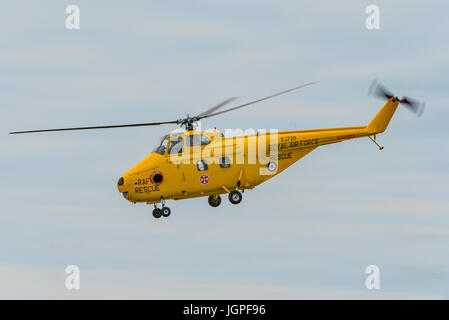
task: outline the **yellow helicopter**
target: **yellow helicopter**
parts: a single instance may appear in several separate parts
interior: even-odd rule
[[[200,120],[245,107],[316,83],[312,82],[234,107],[220,111],[218,110],[236,98],[230,98],[198,115],[172,121],[118,125],[37,130],[9,132],[13,134],[76,130],[99,129],[177,124],[184,128],[184,132],[173,132],[162,137],[160,142],[148,156],[119,177],[117,184],[118,190],[130,203],[143,202],[154,205],[153,216],[157,218],[170,216],[171,211],[165,204],[168,199],[178,200],[196,197],[208,196],[208,202],[213,208],[221,204],[221,194],[228,194],[229,201],[235,205],[242,201],[242,192],[251,189],[278,174],[316,148],[325,145],[368,136],[382,151],[383,147],[376,142],[376,135],[385,131],[400,102],[419,115],[424,111],[424,103],[406,97],[399,99],[375,81],[369,91],[374,95],[388,100],[367,125],[362,126],[286,131],[252,132],[237,136],[226,137],[216,129],[205,131],[195,131],[195,126]],[[161,202],[161,208],[156,207]]]

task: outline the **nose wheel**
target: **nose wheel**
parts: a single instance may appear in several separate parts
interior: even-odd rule
[[[162,208],[157,208],[156,204],[154,204],[154,208],[152,213],[154,218],[158,219],[161,217],[166,217],[170,216],[171,212],[170,208],[165,206],[165,201],[166,200],[162,199]]]
[[[162,210],[158,208],[155,208],[152,213],[154,218],[158,218],[157,219],[161,217],[162,215]]]
[[[164,206],[163,208],[162,206],[161,213],[163,217],[168,217],[171,213],[171,212],[170,208]]]

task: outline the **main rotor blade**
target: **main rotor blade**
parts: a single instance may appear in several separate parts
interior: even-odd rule
[[[11,132],[8,134],[36,133],[43,132],[63,131],[80,130],[101,129],[115,128],[130,127],[151,126],[157,125],[168,124],[176,124],[179,122],[175,121],[169,121],[165,122],[145,123],[130,124],[118,125],[116,125],[98,126],[84,127],[62,128],[56,129],[45,129],[39,130],[19,131]]]
[[[301,85],[294,88],[282,91],[263,98],[246,103],[232,108],[221,111],[214,113],[213,113],[197,118],[200,119],[215,116],[223,113],[231,111],[251,105],[280,95],[299,89],[308,86],[318,83],[318,81],[314,82],[312,82]]]
[[[220,108],[229,103],[237,99],[237,97],[231,97],[224,101],[207,110],[203,112],[198,115],[197,114],[197,118],[200,118],[206,116]]]

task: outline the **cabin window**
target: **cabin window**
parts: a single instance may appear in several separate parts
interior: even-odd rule
[[[197,160],[197,165],[198,171],[204,171],[208,169],[207,161],[205,160],[199,160],[198,162]]]
[[[179,136],[177,137],[173,137],[170,141],[170,146],[168,152],[170,154],[178,154],[183,152],[183,148],[184,144],[183,137]]]
[[[210,143],[210,139],[205,135],[201,135],[201,145],[208,145]]]
[[[201,134],[197,134],[195,135],[191,135],[187,136],[187,146],[191,147],[192,146],[206,145],[210,143],[210,139],[205,135]]]
[[[230,161],[229,157],[221,157],[220,160],[220,167],[223,168],[229,168],[230,166]]]

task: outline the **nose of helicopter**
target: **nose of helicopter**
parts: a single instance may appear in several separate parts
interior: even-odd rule
[[[118,180],[117,183],[118,191],[123,194],[124,198],[127,199],[128,197],[128,191],[126,186],[125,188],[125,182],[127,179],[126,175],[122,175]]]
[[[118,178],[117,183],[118,192],[122,193],[123,197],[129,201],[133,202],[136,200],[135,187],[137,182],[136,180],[138,175],[149,179],[150,171],[152,171],[147,168],[157,168],[162,156],[153,152],[143,159],[137,164],[126,171]],[[144,174],[148,171],[148,176]]]

